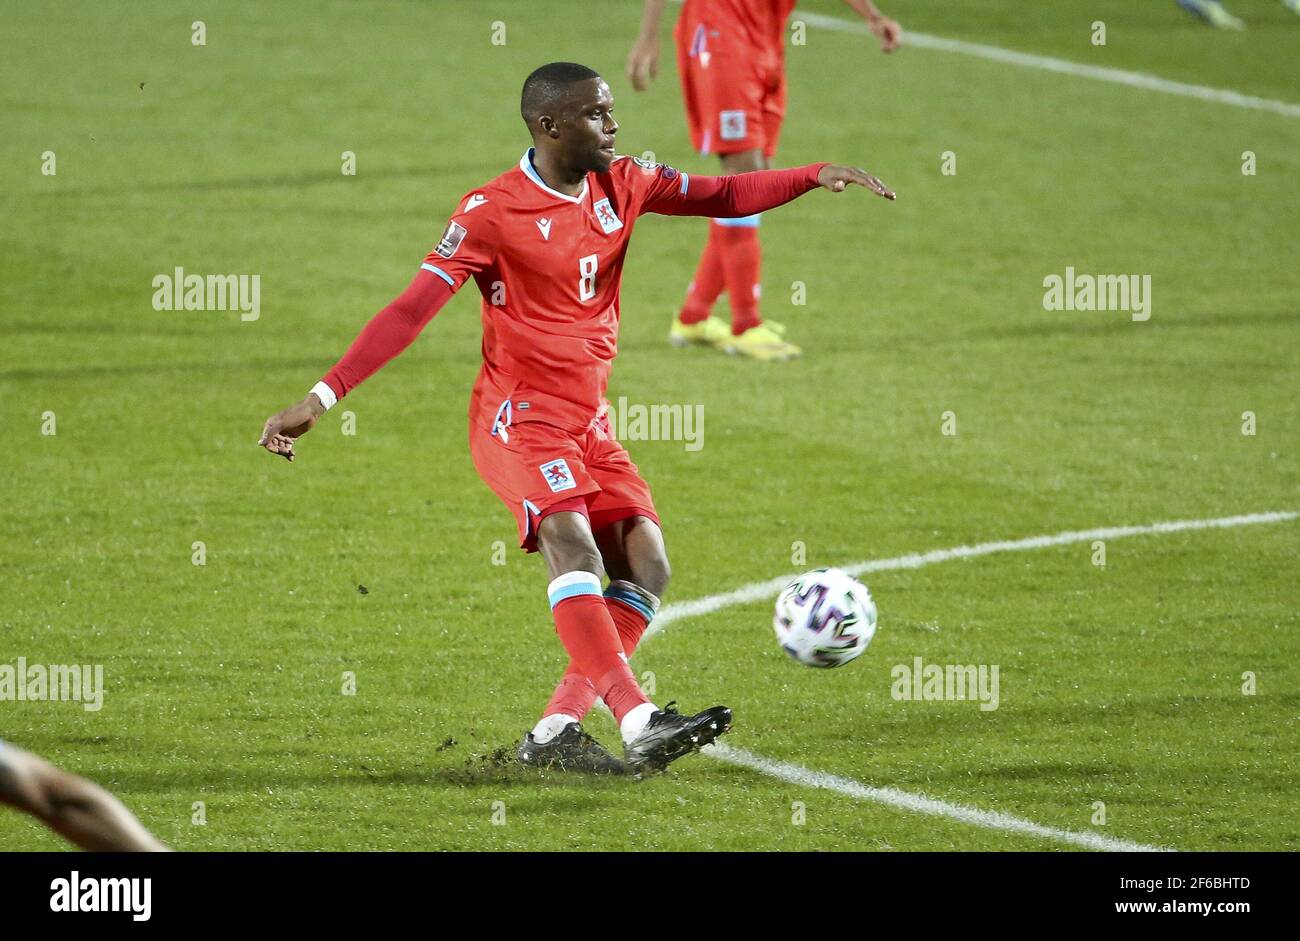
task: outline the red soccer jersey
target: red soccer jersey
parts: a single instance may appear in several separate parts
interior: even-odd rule
[[[327,408],[408,346],[455,291],[473,276],[483,297],[483,364],[471,399],[470,420],[491,431],[507,407],[505,422],[537,420],[574,433],[584,432],[599,413],[616,347],[622,262],[633,225],[641,213],[739,218],[779,206],[819,186],[821,165],[692,179],[672,168],[626,157],[616,158],[608,173],[587,173],[580,195],[572,198],[547,187],[532,164],[530,149],[517,168],[466,194],[440,240],[406,290],[372,318],[314,391]]]
[[[675,202],[684,202],[690,179],[675,169],[627,157],[616,158],[608,173],[588,173],[581,194],[572,197],[547,187],[533,166],[531,147],[517,167],[465,195],[439,243],[423,264],[455,289],[472,276],[482,293],[483,362],[470,403],[470,418],[491,428],[504,401],[512,401],[511,421],[542,421],[574,432],[585,430],[600,409],[616,351],[622,266],[634,224],[643,211],[671,212]]]
[[[783,50],[785,25],[798,0],[687,0],[682,13],[682,20],[689,23],[710,22],[735,28],[747,38],[751,47],[760,50]]]

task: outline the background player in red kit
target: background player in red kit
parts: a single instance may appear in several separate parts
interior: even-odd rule
[[[719,154],[724,173],[733,174],[769,168],[775,153],[785,109],[784,31],[797,0],[686,0],[673,34],[692,144],[702,154]],[[786,360],[802,352],[784,338],[784,326],[763,319],[759,312],[761,251],[758,232],[759,213],[737,218],[715,218],[710,222],[708,239],[684,305],[669,332],[673,345],[703,344],[759,359]],[[666,0],[645,0],[641,31],[628,57],[627,71],[636,91],[645,90],[658,71],[660,25]],[[896,22],[883,16],[870,0],[845,0],[868,24],[887,54],[898,47],[902,31]],[[732,318],[730,329],[710,312],[722,291],[728,293]]]
[[[548,594],[556,630],[572,661],[533,732],[526,734],[518,752],[526,763],[600,772],[657,770],[729,729],[731,711],[721,705],[690,716],[656,708],[641,690],[626,662],[656,611],[670,572],[650,490],[609,427],[604,398],[618,334],[621,270],[632,229],[642,213],[728,217],[774,208],[822,185],[836,192],[856,183],[892,200],[893,194],[877,179],[856,168],[823,164],[727,177],[690,177],[668,166],[616,156],[613,100],[607,85],[593,70],[571,63],[552,63],[533,72],[524,84],[520,109],[534,141],[516,167],[462,197],[439,242],[405,291],[370,321],[343,357],[301,402],[268,418],[258,445],[293,460],[293,444],[331,405],[409,345],[454,292],[472,278],[482,294],[483,363],[469,402],[469,444],[476,470],[516,517],[521,547],[542,552],[550,573]],[[613,712],[625,744],[625,761],[618,760],[582,730],[580,722],[599,695]],[[602,593],[602,574],[612,579]]]

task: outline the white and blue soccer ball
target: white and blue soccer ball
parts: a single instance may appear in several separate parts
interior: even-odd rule
[[[782,591],[775,603],[774,627],[780,646],[794,659],[810,667],[831,668],[847,664],[862,654],[871,642],[877,628],[877,610],[869,588],[838,568],[820,568],[801,575]]]

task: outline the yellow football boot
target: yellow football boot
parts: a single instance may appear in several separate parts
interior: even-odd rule
[[[801,348],[784,340],[785,327],[773,321],[766,321],[760,325],[750,328],[738,336],[728,335],[724,348],[727,352],[765,361],[783,361],[795,358],[802,354]]]
[[[731,328],[720,318],[711,315],[704,320],[694,324],[683,324],[680,319],[674,318],[670,331],[669,340],[672,345],[679,347],[694,345],[702,345],[723,348],[731,339]]]

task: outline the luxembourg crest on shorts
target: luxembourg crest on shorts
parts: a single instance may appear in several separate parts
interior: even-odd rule
[[[746,113],[742,110],[729,110],[720,112],[720,139],[724,141],[732,141],[743,140],[746,136]]]
[[[573,475],[570,470],[565,459],[558,459],[539,466],[540,470],[552,492],[560,492],[571,489],[575,489],[577,485]]]
[[[612,208],[607,197],[593,204],[593,211],[605,234],[609,234],[622,228],[623,224]]]

